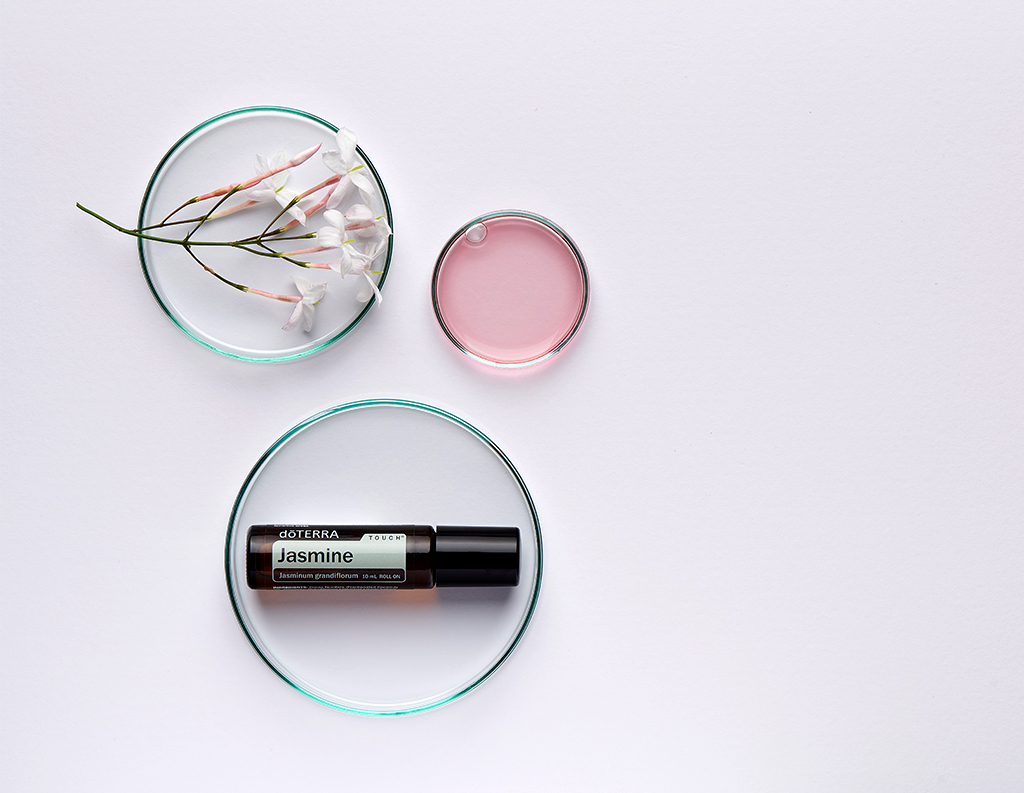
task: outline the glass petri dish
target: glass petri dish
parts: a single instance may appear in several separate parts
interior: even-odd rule
[[[324,705],[370,716],[407,714],[440,706],[474,689],[504,662],[524,634],[536,605],[542,575],[542,547],[539,521],[529,491],[509,459],[492,441],[467,422],[438,408],[403,400],[368,400],[341,405],[312,416],[283,435],[257,462],[239,492],[228,527],[225,556],[228,592],[238,621],[255,650],[274,672],[296,689]],[[245,571],[246,532],[251,524],[400,524],[519,526],[521,539],[520,581],[517,587],[413,590],[252,590],[247,587]]]
[[[451,342],[460,350],[479,362],[500,367],[523,367],[549,359],[571,340],[583,322],[589,299],[588,273],[583,257],[571,238],[553,222],[536,214],[520,211],[502,211],[481,216],[464,225],[449,239],[437,259],[432,282],[432,297],[436,319]]]
[[[146,280],[159,305],[176,326],[201,345],[229,357],[251,361],[286,361],[317,353],[344,336],[362,320],[374,304],[356,299],[366,280],[360,277],[344,279],[331,270],[301,268],[277,259],[255,256],[233,248],[197,247],[193,249],[208,266],[235,283],[283,295],[299,295],[291,276],[296,274],[314,283],[328,283],[326,297],[317,305],[312,331],[281,329],[291,314],[293,304],[245,293],[217,281],[180,246],[140,239],[138,249]],[[224,113],[199,125],[177,141],[156,168],[145,193],[139,215],[139,228],[158,223],[187,199],[257,175],[254,166],[256,154],[271,158],[283,149],[291,156],[319,143],[322,151],[336,147],[336,126],[306,112],[282,107],[250,107]],[[261,232],[282,208],[271,201],[205,224],[193,238],[200,241],[235,241]],[[289,172],[287,188],[300,193],[332,176],[318,154]],[[393,225],[389,200],[375,167],[358,147],[355,158],[377,189],[370,209]],[[384,285],[392,254],[392,238],[376,263],[378,288]],[[150,233],[181,239],[192,225],[179,225]],[[199,210],[187,208],[174,217],[191,218],[212,206],[216,198],[195,205]],[[316,246],[316,239],[277,244],[277,251]],[[305,229],[299,227],[293,234],[316,230],[328,224],[318,212]],[[338,257],[327,252],[301,257],[310,261],[328,262]],[[242,202],[245,196],[231,196],[223,208]],[[354,189],[342,207],[356,199]]]

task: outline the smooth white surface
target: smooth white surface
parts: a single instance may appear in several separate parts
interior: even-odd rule
[[[378,3],[352,7],[331,3],[4,3],[2,32],[3,360],[2,776],[4,790],[371,789],[413,785],[419,790],[1018,791],[1024,787],[1024,413],[1022,409],[1024,9],[1018,1],[817,3],[787,0],[763,3]],[[221,550],[232,499],[253,461],[285,429],[318,409],[367,395],[423,399],[467,418],[509,452],[532,490],[545,532],[546,572],[539,608],[524,641],[492,679],[454,705],[407,719],[373,719],[337,713],[294,693],[261,663],[236,626],[224,588]],[[222,110],[253,104],[290,104],[356,130],[387,186],[395,214],[396,250],[383,308],[322,356],[277,367],[236,362],[202,349],[172,326],[148,294],[132,243],[74,209],[74,201],[131,222],[156,161],[184,131]],[[594,287],[590,313],[576,341],[548,365],[510,373],[479,367],[454,350],[435,325],[429,299],[430,266],[444,241],[466,218],[508,206],[536,211],[560,223],[585,252]]]

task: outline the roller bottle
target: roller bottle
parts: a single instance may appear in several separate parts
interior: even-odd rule
[[[404,525],[285,525],[252,525],[248,531],[246,562],[247,584],[252,589],[427,589],[435,587],[476,587],[517,586],[519,577],[520,539],[518,527],[500,527]]]

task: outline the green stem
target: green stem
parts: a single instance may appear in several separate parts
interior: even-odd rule
[[[300,199],[297,195],[284,207],[278,213],[267,225],[262,232],[258,235],[258,239],[262,239],[270,229],[272,225],[286,213],[288,209],[297,204]]]
[[[316,238],[317,234],[316,232],[309,232],[305,234],[287,237],[278,237],[272,240],[273,242],[286,241],[307,239],[311,239]]]
[[[202,217],[192,217],[194,218],[170,221],[165,221],[157,224],[141,227],[135,230],[142,231],[156,229],[170,226],[186,224],[200,222],[204,220]]]
[[[310,263],[288,257],[285,252],[279,252],[274,250],[260,240],[257,244],[267,252],[265,253],[258,251],[250,251],[255,254],[273,257],[293,264],[302,267],[309,269]],[[251,250],[247,248],[245,250]]]
[[[145,234],[138,230],[124,228],[76,202],[78,208],[118,231],[127,235],[146,240],[182,246],[196,260],[195,254],[189,249],[193,246],[222,247],[232,247],[259,256],[280,259],[297,266],[308,268],[310,263],[288,257],[286,252],[275,251],[267,246],[259,238],[249,238],[229,242],[221,241],[196,241],[186,238],[181,240]],[[299,236],[293,239],[304,239],[314,237],[315,233]],[[250,246],[258,245],[266,250],[260,250]]]
[[[202,241],[193,241],[186,239],[182,240],[170,238],[166,238],[145,234],[140,231],[122,227],[76,202],[78,208],[118,231],[122,233],[142,239],[184,246],[202,246],[243,247],[240,241],[226,242]]]
[[[244,292],[248,292],[249,288],[229,280],[222,276],[200,260],[192,251],[190,245],[185,245],[184,248],[189,255],[206,271],[222,282],[232,287]]]
[[[186,207],[194,203],[198,202],[199,198],[197,196],[190,199],[184,203],[167,215],[159,225],[161,226],[166,225],[170,218]]]
[[[187,245],[198,246],[223,246],[238,247],[238,242],[232,242],[192,241],[166,238],[145,234],[138,230],[124,228],[76,202],[76,206],[83,211],[122,233],[142,239],[185,246]]]
[[[186,243],[190,240],[192,236],[224,202],[238,191],[238,185],[233,187],[222,197],[212,207],[189,232],[184,239]]]
[[[285,237],[278,237],[272,240],[274,242],[308,239],[312,239],[316,237],[316,232],[308,232],[307,234]],[[255,235],[241,239],[239,242],[245,243],[262,244],[262,241],[269,235],[262,234],[258,235]]]

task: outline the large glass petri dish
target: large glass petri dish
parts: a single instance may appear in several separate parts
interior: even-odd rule
[[[524,367],[542,362],[566,347],[583,323],[589,299],[589,279],[583,256],[571,238],[553,222],[537,214],[513,209],[480,216],[462,226],[448,241],[437,258],[432,281],[432,302],[439,325],[455,347],[479,362],[498,367]]]
[[[410,401],[381,399],[349,403],[318,413],[287,432],[258,460],[239,492],[228,528],[225,553],[227,584],[232,606],[245,635],[267,665],[292,687],[324,705],[359,714],[390,715],[413,713],[446,704],[476,687],[502,664],[522,638],[536,606],[542,576],[542,545],[539,521],[528,489],[508,457],[485,435],[465,421],[441,409]],[[522,559],[517,587],[411,590],[249,590],[245,574],[246,533],[250,525],[265,524],[411,524],[519,527]]]
[[[348,334],[375,305],[356,299],[366,282],[361,276],[344,278],[332,270],[310,269],[228,247],[197,246],[192,250],[213,270],[234,283],[282,295],[299,295],[291,275],[328,285],[326,294],[316,307],[312,330],[282,330],[295,304],[246,293],[218,281],[179,246],[139,238],[139,254],[147,283],[161,308],[179,329],[203,346],[235,359],[266,362],[294,360],[320,351]],[[290,158],[319,143],[322,149],[306,162],[290,170],[286,188],[300,193],[334,175],[323,163],[320,152],[336,148],[337,126],[306,112],[283,107],[250,107],[224,113],[204,122],[183,136],[160,161],[149,183],[139,213],[139,228],[158,223],[189,198],[257,176],[254,163],[257,154],[270,159],[284,149]],[[282,208],[272,200],[205,224],[192,239],[199,241],[235,241],[261,232]],[[393,226],[390,205],[383,183],[369,158],[357,146],[356,163],[376,188],[369,209]],[[393,242],[389,237],[386,248],[375,261],[373,279],[382,288],[390,265]],[[217,200],[213,198],[182,210],[173,219],[186,219],[200,215]],[[192,226],[177,225],[147,233],[181,239]],[[315,238],[271,245],[282,251],[317,246]],[[307,227],[291,231],[292,236],[328,225],[321,211],[312,216]],[[338,254],[325,252],[300,257],[308,261],[329,262]],[[241,203],[246,196],[235,194],[221,208]],[[353,188],[341,208],[361,199]]]

